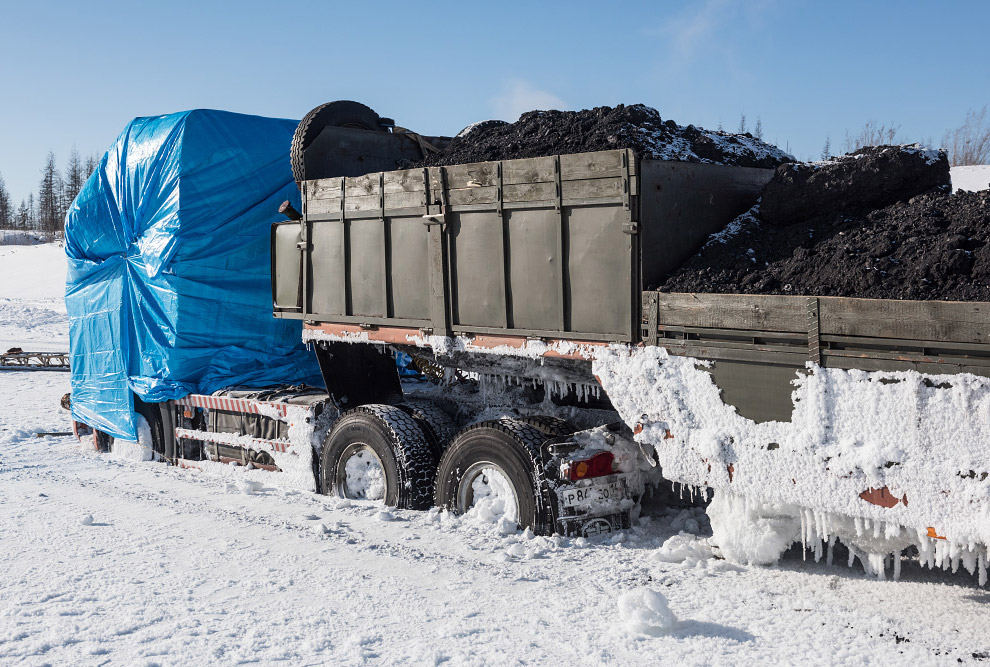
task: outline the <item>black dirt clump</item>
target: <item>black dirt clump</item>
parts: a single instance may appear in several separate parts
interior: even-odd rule
[[[783,151],[748,134],[735,134],[706,130],[691,125],[681,126],[671,120],[662,120],[657,110],[641,104],[605,106],[579,111],[531,111],[523,114],[517,122],[509,124],[482,123],[475,129],[453,139],[443,151],[409,167],[435,166],[630,148],[643,158],[724,164],[752,167],[772,168],[795,159]]]
[[[659,288],[663,291],[721,293],[813,295],[926,300],[990,301],[990,192],[928,193],[866,213],[817,216],[781,228],[757,219],[758,206],[737,220],[688,261]]]
[[[828,216],[845,212],[867,212],[950,184],[949,165],[945,153],[916,146],[884,146],[864,147],[852,153],[820,163],[797,163],[780,166],[761,194],[760,219],[772,225],[787,225],[813,217]]]

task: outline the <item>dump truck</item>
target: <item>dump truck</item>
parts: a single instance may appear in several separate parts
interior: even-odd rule
[[[668,293],[655,288],[714,233],[755,203],[772,170],[646,159],[629,149],[396,170],[401,132],[342,125],[323,106],[298,125],[290,156],[302,207],[283,206],[286,219],[270,226],[273,318],[302,323],[302,337],[317,359],[326,390],[234,389],[186,396],[149,407],[158,456],[181,466],[233,461],[297,474],[324,493],[417,510],[437,506],[459,513],[475,511],[547,534],[598,535],[628,528],[639,498],[650,484],[669,481],[708,500],[715,542],[725,557],[743,562],[772,562],[796,542],[829,559],[837,540],[876,575],[896,574],[905,552],[929,566],[968,568],[985,584],[990,525],[990,471],[986,455],[990,414],[990,303],[875,300],[844,297]],[[407,354],[439,384],[426,390],[400,381],[393,358]],[[441,137],[413,141],[422,152]]]

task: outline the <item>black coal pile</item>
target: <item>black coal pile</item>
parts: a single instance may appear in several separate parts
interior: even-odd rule
[[[714,163],[753,167],[772,168],[795,159],[785,152],[750,135],[711,131],[691,125],[681,126],[671,120],[663,120],[657,110],[641,104],[605,106],[579,111],[533,111],[523,114],[517,122],[509,124],[483,123],[453,139],[444,150],[413,166],[435,166],[627,148],[633,149],[642,157],[654,159]]]
[[[784,227],[772,226],[755,216],[756,208],[715,237],[660,287],[663,291],[688,292],[813,295],[930,300],[990,301],[990,192],[965,192],[924,194],[865,214],[843,214],[810,218]]]
[[[779,166],[762,193],[759,218],[772,225],[788,225],[814,217],[831,216],[841,213],[867,212],[949,184],[949,164],[945,153],[917,146],[865,146],[852,153],[823,162],[813,163],[796,163]]]

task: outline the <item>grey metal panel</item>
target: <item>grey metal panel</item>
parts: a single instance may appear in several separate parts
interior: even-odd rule
[[[642,280],[644,289],[651,289],[662,282],[663,278],[699,249],[709,234],[716,232],[755,203],[763,187],[773,175],[774,170],[705,164],[643,160],[640,164],[640,213]]]
[[[719,360],[712,362],[711,367],[698,367],[710,373],[716,386],[720,389],[723,402],[735,408],[739,415],[756,422],[779,421],[788,422],[792,419],[793,405],[791,397],[794,387],[792,383],[803,370],[790,366],[729,360]]]
[[[632,250],[633,236],[623,232],[622,225],[629,220],[629,214],[620,204],[564,208],[565,232],[564,236],[567,265],[565,281],[565,298],[569,306],[566,330],[613,334],[632,333]]]
[[[328,313],[346,315],[344,289],[345,281],[344,224],[339,222],[331,221],[311,223],[311,254],[312,260],[309,264],[310,276],[310,297],[307,312]]]
[[[561,259],[558,247],[558,236],[561,225],[560,217],[553,209],[507,210],[506,221],[508,236],[509,300],[511,307],[510,328],[561,331],[563,307],[561,300]]]
[[[351,259],[349,266],[350,313],[356,315],[366,315],[372,317],[386,317],[386,272],[385,267],[386,247],[383,221],[379,219],[351,220],[346,223],[349,227],[349,251]]]
[[[451,324],[505,327],[504,266],[501,261],[501,250],[503,242],[503,224],[501,218],[494,211],[486,212],[467,212],[448,215],[447,229],[449,241],[453,315]]]
[[[402,319],[422,319],[426,320],[430,318],[430,285],[429,270],[428,229],[424,224],[421,216],[414,217],[393,217],[388,220],[390,235],[390,317]]]
[[[274,270],[272,276],[274,305],[278,308],[301,308],[300,297],[300,280],[301,254],[297,245],[301,239],[300,226],[297,222],[274,224],[273,231],[273,249],[272,254]]]

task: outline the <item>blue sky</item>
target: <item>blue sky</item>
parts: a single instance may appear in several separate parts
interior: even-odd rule
[[[46,152],[54,149],[60,168],[74,145],[82,154],[102,153],[131,118],[195,108],[213,108],[297,119],[320,102],[355,98],[409,128],[430,134],[454,134],[470,122],[493,117],[514,120],[523,109],[551,107],[573,109],[643,101],[679,123],[735,129],[743,112],[751,125],[760,117],[766,137],[803,159],[817,158],[828,135],[834,149],[868,120],[899,124],[904,140],[940,140],[946,129],[960,125],[967,111],[990,103],[990,58],[986,50],[990,2],[861,2],[793,0],[700,0],[693,2],[437,2],[186,2],[4,2],[0,17],[0,172],[16,201],[36,190]]]

